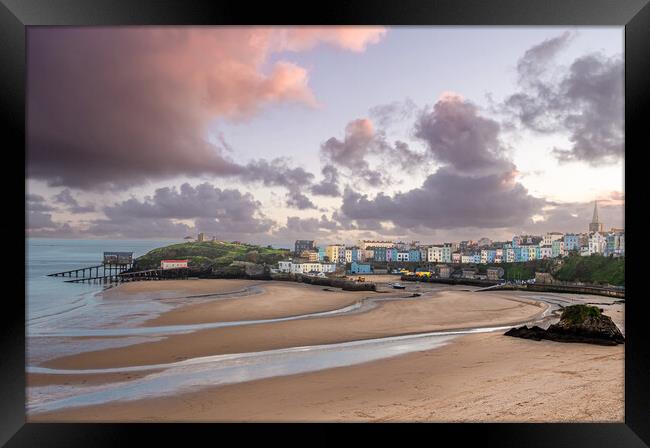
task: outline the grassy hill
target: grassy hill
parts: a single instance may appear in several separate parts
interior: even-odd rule
[[[601,255],[593,255],[588,257],[576,256],[571,256],[564,259],[561,267],[553,274],[556,279],[566,281],[576,281],[599,284],[608,284],[620,286],[624,286],[625,282],[625,262],[624,258],[615,258],[605,257]]]
[[[189,268],[204,269],[211,266],[226,266],[235,261],[247,261],[255,263],[273,264],[287,256],[289,250],[259,246],[248,244],[219,241],[211,241],[207,242],[188,242],[171,245],[155,249],[136,259],[136,270],[158,268],[162,259],[189,259]]]
[[[538,260],[516,263],[508,263],[488,265],[478,265],[479,272],[484,273],[488,267],[502,267],[504,271],[504,279],[512,280],[517,279],[524,280],[534,278],[536,272],[550,272],[556,280],[571,282],[580,282],[594,284],[607,284],[619,286],[624,286],[625,266],[624,258],[617,258],[594,255],[586,257],[575,255],[571,255],[562,258],[561,266],[555,259]]]

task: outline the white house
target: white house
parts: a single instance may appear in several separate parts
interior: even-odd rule
[[[588,248],[589,246],[589,254],[596,254],[594,253],[602,254],[605,252],[606,246],[606,238],[598,232],[593,232],[589,237]]]
[[[564,234],[559,232],[549,232],[544,235],[543,244],[545,246],[552,246],[553,241],[562,239],[564,236]]]
[[[278,264],[278,269],[280,272],[284,272],[286,273],[291,271],[291,267],[292,263],[291,261],[279,261]]]
[[[542,259],[547,258],[552,258],[553,254],[552,252],[552,248],[553,247],[544,245],[540,247],[540,256]]]
[[[452,263],[452,248],[450,244],[447,244],[442,246],[430,246],[427,250],[427,261],[432,262]]]
[[[409,256],[409,252],[398,252],[397,255],[397,261],[400,262],[408,262],[410,257]]]
[[[294,263],[291,261],[278,261],[278,270],[281,272],[299,274],[307,273],[312,272],[321,272],[326,273],[335,272],[336,268],[336,263],[316,263],[312,262],[298,263]]]

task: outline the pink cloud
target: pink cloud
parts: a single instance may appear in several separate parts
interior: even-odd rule
[[[54,185],[85,187],[111,183],[117,185],[137,184],[153,178],[200,174],[231,175],[240,173],[242,168],[224,155],[224,149],[207,142],[207,127],[214,118],[237,120],[246,119],[270,104],[295,103],[313,107],[317,106],[316,96],[309,86],[309,73],[304,67],[282,60],[267,64],[271,54],[283,51],[305,51],[320,43],[331,44],[348,51],[361,51],[385,34],[384,28],[318,27],[291,28],[250,27],[129,27],[125,28],[35,28],[29,30],[28,51],[28,169],[30,177],[45,180]]]
[[[360,52],[364,51],[368,45],[377,43],[383,38],[387,31],[385,27],[355,27],[321,26],[316,27],[306,26],[274,30],[273,38],[279,50],[300,51],[312,48],[320,43],[324,43],[336,46],[345,50]]]

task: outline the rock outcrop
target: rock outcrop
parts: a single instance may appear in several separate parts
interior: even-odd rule
[[[545,330],[537,326],[529,328],[525,326],[510,329],[504,335],[524,338],[539,341],[543,339],[561,342],[578,342],[605,345],[615,345],[624,343],[624,337],[610,317],[602,314],[602,309],[587,305],[575,305],[564,308],[559,322],[550,326]]]

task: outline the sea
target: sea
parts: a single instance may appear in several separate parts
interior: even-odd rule
[[[26,254],[26,301],[27,364],[32,365],[50,358],[83,350],[83,347],[72,347],[69,341],[61,340],[55,336],[72,328],[77,330],[92,329],[117,323],[125,324],[125,319],[135,325],[139,319],[126,319],[130,316],[138,314],[144,317],[157,311],[163,305],[143,301],[139,304],[120,302],[107,303],[99,299],[98,293],[105,287],[101,284],[75,283],[64,282],[68,278],[58,277],[49,277],[48,274],[97,265],[101,264],[104,251],[122,251],[133,252],[135,257],[142,255],[155,248],[183,241],[179,240],[97,240],[26,238],[25,246]],[[83,343],[88,349],[96,347],[102,341],[88,341]]]

